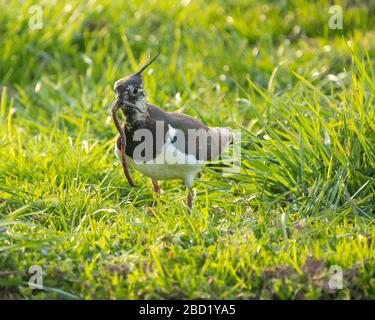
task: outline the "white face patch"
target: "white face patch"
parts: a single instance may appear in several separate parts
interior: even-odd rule
[[[132,84],[129,84],[126,91],[128,94],[132,92],[135,89],[139,90],[138,91],[138,92],[142,92],[143,94],[144,90],[144,84],[142,83],[139,84],[141,85],[136,86]]]
[[[146,104],[146,100],[144,96],[143,96],[141,97],[140,97],[136,100],[135,105],[141,109],[145,113],[140,112],[136,112],[135,115],[135,119],[136,121],[140,121],[144,119],[145,119],[146,115],[147,108]]]
[[[147,114],[147,110],[146,99],[144,96],[140,96],[135,102],[135,104],[138,108],[142,110],[144,112],[140,112],[135,110],[134,114],[132,118],[132,123],[126,122],[127,127],[132,128],[134,123],[142,123],[146,118]]]
[[[135,98],[134,104],[140,109],[144,112],[135,111],[133,114],[132,121],[133,122],[126,122],[127,127],[133,127],[135,123],[139,122],[141,123],[145,120],[146,116],[147,109],[146,98],[144,94],[136,96],[132,95],[133,90],[137,89],[139,93],[143,93],[144,89],[144,85],[142,81],[139,85],[135,85],[132,83],[128,84],[128,85],[125,92],[124,99],[128,101],[130,97]]]
[[[136,87],[132,84],[129,84],[127,88],[128,88],[129,92],[134,91],[132,90]]]

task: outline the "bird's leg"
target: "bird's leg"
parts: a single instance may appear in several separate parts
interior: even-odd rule
[[[187,204],[189,209],[192,209],[192,202],[193,201],[192,197],[193,199],[192,194],[192,187],[189,186],[188,189]]]
[[[151,179],[152,181],[154,192],[158,194],[158,196],[161,192],[161,190],[157,180]],[[155,207],[157,203],[158,202],[154,199],[153,203],[153,207]]]
[[[160,188],[157,180],[151,179],[152,181],[153,186],[154,190],[154,192],[158,193],[159,194],[161,193],[161,189]]]

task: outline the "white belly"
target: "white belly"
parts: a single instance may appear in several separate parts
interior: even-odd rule
[[[184,180],[187,185],[191,188],[195,176],[205,161],[199,161],[192,155],[187,155],[179,151],[168,138],[167,141],[158,156],[154,159],[144,162],[138,162],[129,157],[127,157],[128,162],[134,166],[139,171],[148,177],[157,180],[179,179]],[[120,161],[121,155],[115,144],[115,154]]]
[[[189,164],[168,164],[142,163],[138,163],[134,162],[131,158],[128,158],[130,163],[132,163],[135,168],[142,173],[147,176],[153,179],[158,180],[177,179],[181,179],[187,182],[187,183],[193,180],[196,173],[198,172],[202,165],[200,164],[193,165]]]

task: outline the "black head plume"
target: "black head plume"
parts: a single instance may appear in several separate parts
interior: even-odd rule
[[[140,70],[135,73],[135,75],[141,75],[144,70],[148,67],[157,59],[161,52],[159,51],[156,56],[149,60],[146,64],[142,66]]]

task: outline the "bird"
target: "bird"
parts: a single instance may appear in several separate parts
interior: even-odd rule
[[[115,155],[122,162],[127,179],[132,187],[136,186],[130,176],[127,161],[137,170],[151,179],[154,192],[160,193],[159,181],[173,179],[183,180],[187,188],[187,207],[192,210],[193,202],[193,183],[195,177],[205,163],[218,159],[233,141],[233,131],[228,127],[209,127],[191,116],[177,112],[168,112],[148,102],[142,76],[144,71],[160,56],[160,51],[156,56],[149,60],[135,73],[115,81],[114,88],[116,98],[112,106],[112,115],[119,133],[115,145]],[[121,125],[116,115],[119,110],[123,112],[124,120]]]

